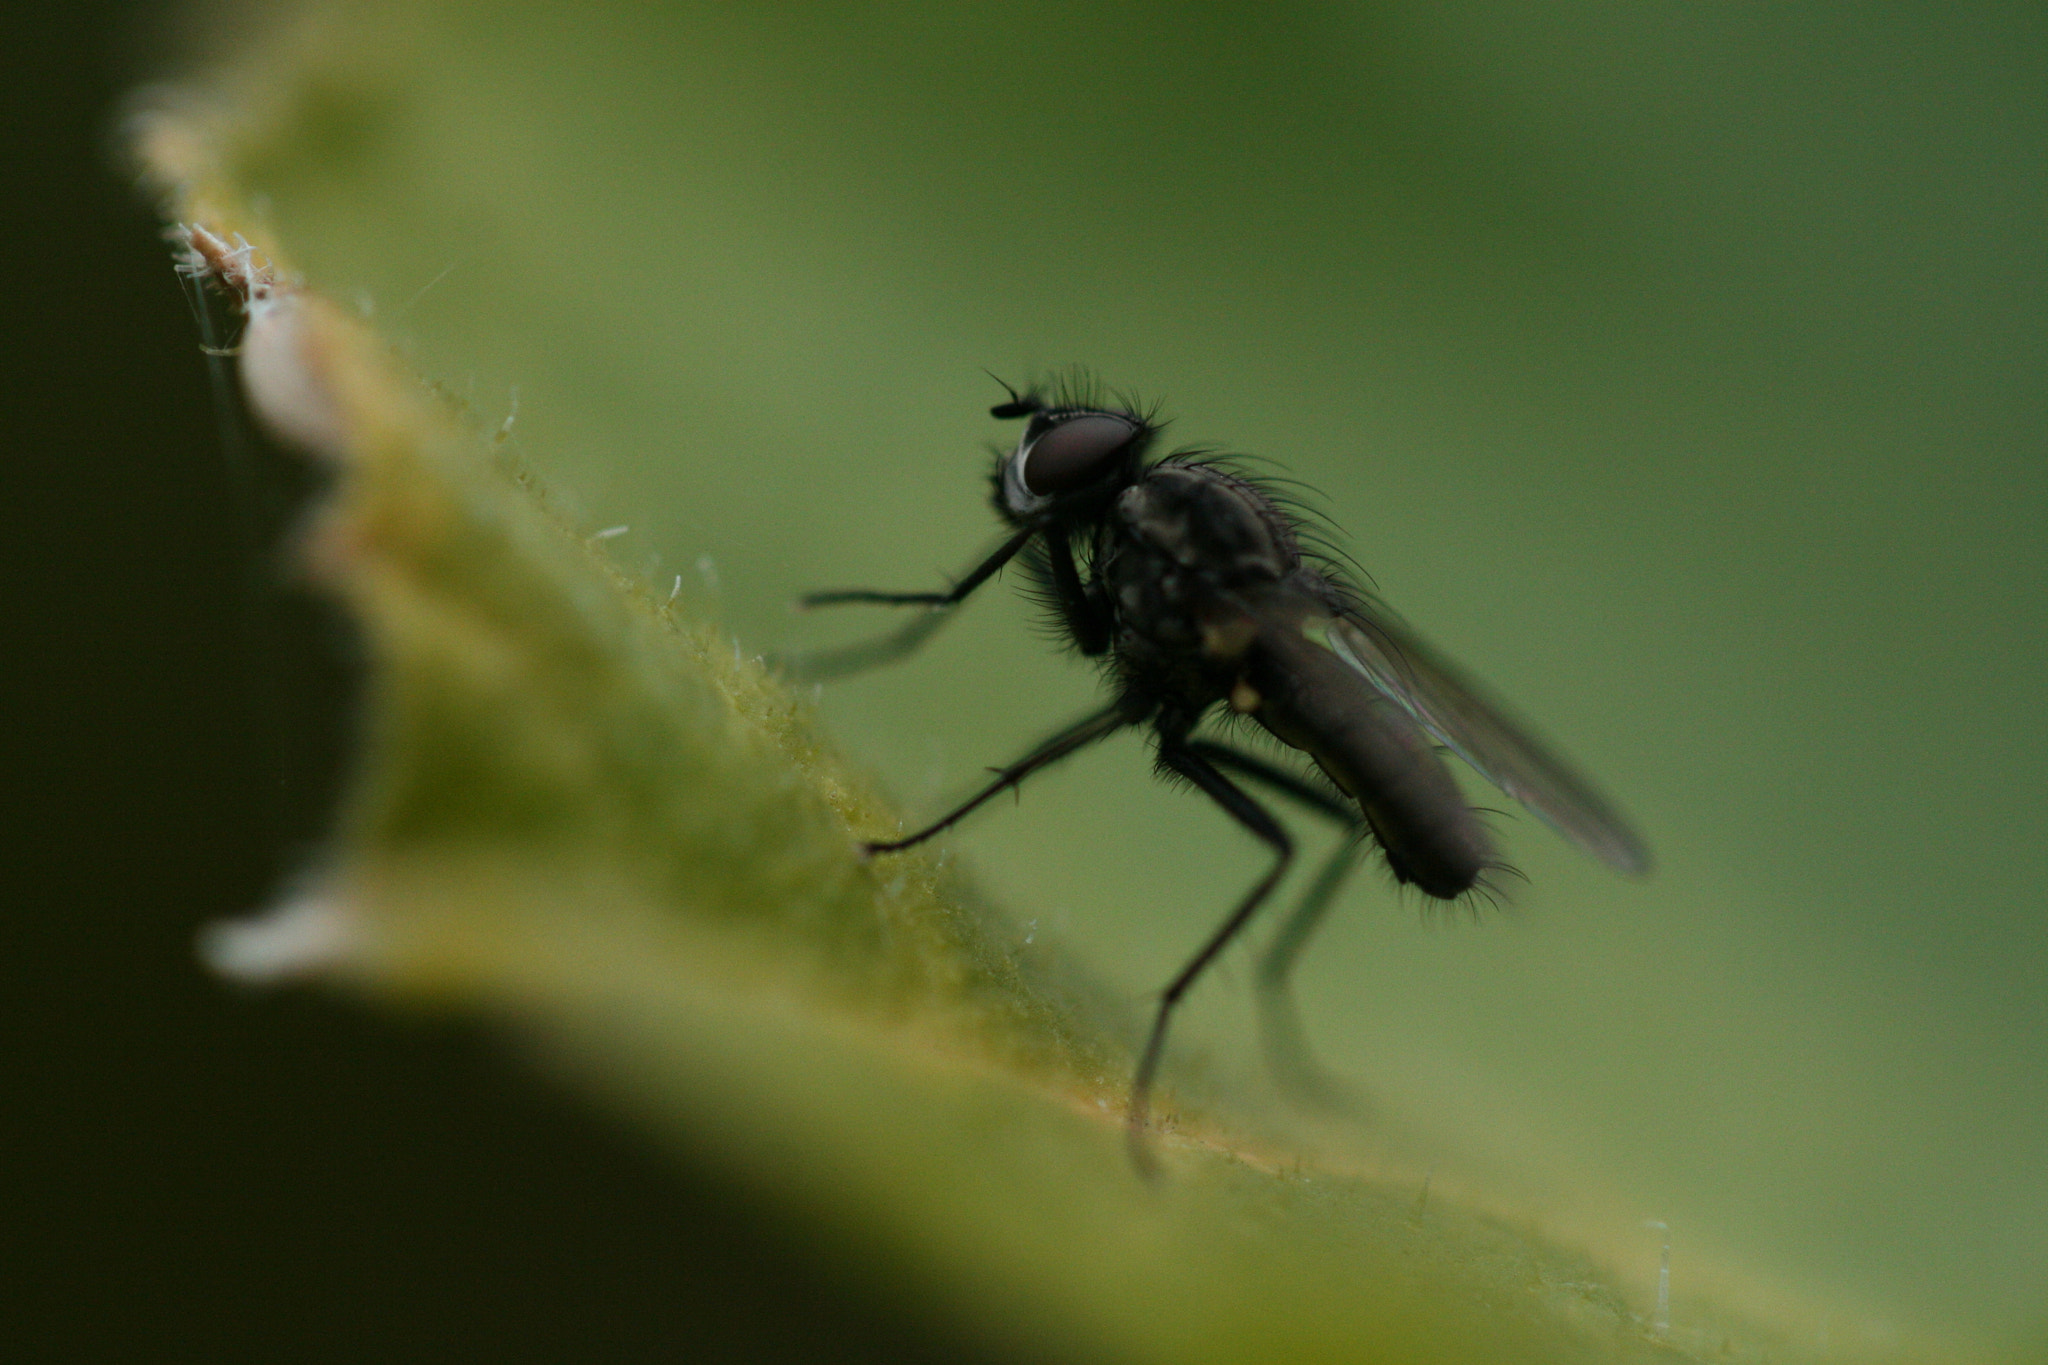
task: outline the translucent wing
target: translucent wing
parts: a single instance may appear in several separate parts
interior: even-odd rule
[[[1403,625],[1359,607],[1336,618],[1322,617],[1306,625],[1307,632],[1361,674],[1474,769],[1580,847],[1620,871],[1638,875],[1649,870],[1648,847],[1609,801],[1578,773],[1505,715],[1503,709]]]

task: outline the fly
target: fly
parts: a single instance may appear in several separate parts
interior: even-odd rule
[[[894,634],[802,661],[806,677],[838,676],[897,659],[919,646],[960,602],[1017,559],[1074,648],[1102,665],[1110,699],[1003,768],[982,789],[927,827],[899,839],[866,843],[870,855],[902,851],[934,837],[1000,793],[1084,747],[1126,728],[1150,728],[1159,774],[1194,787],[1270,850],[1272,863],[1163,990],[1133,1081],[1127,1116],[1134,1154],[1144,1169],[1150,1097],[1175,1009],[1196,981],[1251,920],[1291,865],[1293,839],[1247,785],[1279,795],[1339,824],[1349,833],[1260,962],[1264,999],[1279,1000],[1290,970],[1369,833],[1397,880],[1447,901],[1471,893],[1499,862],[1490,834],[1461,794],[1440,751],[1447,749],[1581,848],[1624,874],[1648,870],[1648,848],[1607,800],[1389,612],[1351,585],[1334,559],[1306,545],[1301,519],[1272,489],[1228,459],[1190,449],[1155,457],[1156,412],[1127,400],[1103,398],[1076,379],[1049,394],[1013,391],[990,415],[1027,423],[1017,445],[999,454],[992,478],[994,507],[1009,533],[946,592],[826,591],[801,599],[809,607],[861,603],[926,609]],[[1297,770],[1218,737],[1231,719],[1248,720],[1311,761]]]

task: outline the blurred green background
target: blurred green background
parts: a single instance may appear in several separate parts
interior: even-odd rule
[[[1647,883],[1616,880],[1524,817],[1501,825],[1527,884],[1506,915],[1440,916],[1362,877],[1303,970],[1302,1005],[1326,1061],[1370,1089],[1384,1141],[1609,1246],[1657,1255],[1647,1218],[1673,1227],[1675,1293],[1709,1263],[1872,1316],[1993,1341],[2042,1341],[2048,1259],[2048,917],[2043,917],[2044,411],[2042,11],[2026,5],[1031,5],[552,6],[338,8],[287,45],[293,85],[246,171],[310,280],[373,318],[493,426],[518,403],[512,438],[578,518],[659,583],[680,572],[753,651],[850,639],[884,617],[792,617],[797,592],[832,585],[924,586],[967,564],[993,528],[983,494],[992,382],[1075,361],[1165,404],[1176,437],[1269,455],[1317,490],[1381,593],[1609,785],[1649,833],[1660,863]],[[1261,857],[1203,803],[1153,784],[1136,741],[1092,751],[961,830],[953,845],[1016,916],[1077,946],[1137,1003],[1172,973]],[[931,811],[1089,700],[1093,678],[1032,634],[1027,607],[1002,589],[985,593],[917,662],[827,691],[837,733],[917,811]],[[1206,983],[1175,1040],[1185,1057],[1256,1076],[1242,958]]]

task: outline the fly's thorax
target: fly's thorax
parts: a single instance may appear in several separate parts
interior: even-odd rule
[[[1241,596],[1275,583],[1285,571],[1289,548],[1268,531],[1257,511],[1236,489],[1199,468],[1168,465],[1153,468],[1118,496],[1111,518],[1113,549],[1098,562],[1121,632],[1159,647],[1211,658],[1239,654],[1249,638]]]
[[[1279,582],[1300,564],[1300,553],[1284,517],[1256,487],[1213,466],[1167,462],[1155,466],[1119,495],[1114,512],[1128,535],[1138,544],[1226,588]]]
[[[1217,469],[1169,462],[1151,468],[1118,495],[1108,521],[1110,547],[1097,562],[1116,622],[1115,648],[1125,673],[1195,709],[1227,698],[1262,627],[1259,604],[1299,566],[1299,556],[1284,523],[1257,490]]]

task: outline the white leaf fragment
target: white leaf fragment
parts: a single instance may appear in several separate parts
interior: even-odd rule
[[[197,946],[201,961],[219,975],[247,984],[268,985],[326,974],[364,956],[365,936],[361,918],[352,906],[333,892],[316,891],[292,898],[255,917],[211,923],[201,930]]]

